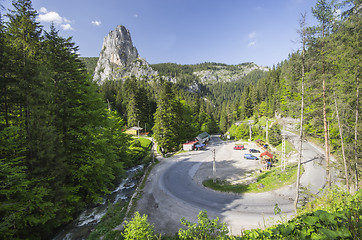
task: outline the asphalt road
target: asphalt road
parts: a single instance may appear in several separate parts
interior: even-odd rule
[[[159,163],[152,171],[148,179],[141,198],[138,202],[137,210],[142,214],[147,214],[149,221],[154,224],[157,232],[165,234],[175,234],[181,226],[180,219],[184,217],[189,221],[196,222],[198,212],[206,209],[210,218],[219,217],[221,222],[226,222],[232,234],[239,234],[241,230],[262,227],[270,225],[281,218],[274,214],[274,207],[277,203],[286,218],[294,214],[293,203],[295,192],[295,184],[276,190],[264,193],[234,194],[216,192],[202,186],[202,181],[213,176],[212,167],[212,154],[211,149],[215,149],[217,162],[216,167],[218,177],[224,178],[241,176],[251,169],[260,168],[254,160],[243,160],[239,151],[232,151],[233,142],[225,142],[214,136],[206,150],[183,153],[166,159],[161,158]],[[310,188],[312,193],[317,193],[320,188],[324,187],[325,171],[322,165],[322,154],[318,149],[310,144],[304,143],[303,152],[303,163],[305,171],[301,179],[301,185]],[[287,136],[293,144],[298,144],[298,137],[286,131]]]

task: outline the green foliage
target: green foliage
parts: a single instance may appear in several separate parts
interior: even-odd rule
[[[259,229],[251,230],[247,230],[242,233],[242,236],[237,238],[238,239],[314,239],[358,239],[361,235],[361,226],[360,217],[362,212],[361,203],[361,190],[353,195],[352,195],[337,188],[332,188],[331,190],[326,192],[322,197],[315,200],[295,218],[286,223],[273,226],[264,230]]]
[[[310,214],[301,215],[285,224],[281,224],[264,230],[256,229],[258,230],[248,230],[243,232],[243,236],[239,239],[287,239],[291,238],[298,239],[350,239],[353,237],[347,228],[344,215],[339,213],[333,213],[333,214],[323,211],[319,210]]]
[[[138,138],[137,141],[139,141],[141,147],[148,149],[151,149],[152,147],[152,141],[150,139],[144,138]]]
[[[177,100],[169,82],[161,82],[161,88],[158,99],[158,106],[155,115],[155,124],[153,128],[154,135],[153,135],[158,144],[158,146],[162,149],[163,153],[173,152],[178,150],[180,145],[184,140],[182,135],[188,128],[183,128],[185,125],[181,103]]]
[[[285,154],[287,155],[291,152],[296,151],[296,150],[292,144],[287,140],[285,142]],[[278,144],[280,145],[276,146],[276,149],[280,152],[282,152],[282,144]]]
[[[281,131],[277,125],[275,123],[269,130],[269,141],[273,146],[277,146],[282,142],[282,138]]]
[[[88,73],[91,75],[93,75],[99,58],[97,57],[80,57],[79,59],[83,62],[86,68]]]
[[[219,239],[227,239],[227,235],[229,231],[225,223],[219,223],[219,218],[213,219],[208,219],[207,211],[203,210],[198,215],[198,223],[193,223],[188,221],[183,218],[181,219],[181,223],[187,227],[187,229],[180,229],[178,233],[180,239],[192,239],[196,240]]]
[[[141,216],[139,212],[135,212],[134,217],[130,220],[132,221],[125,221],[125,228],[123,233],[122,234],[125,240],[141,239],[148,240],[155,239],[154,234],[154,229],[153,225],[150,224],[147,219],[147,215],[145,215]]]
[[[123,122],[114,112],[108,111],[96,84],[92,82],[76,53],[78,49],[70,38],[63,38],[58,35],[58,31],[52,26],[49,32],[44,32],[36,20],[36,14],[29,0],[13,1],[14,10],[9,12],[5,29],[1,23],[1,36],[0,47],[1,61],[7,62],[0,67],[1,110],[0,115],[0,214],[2,221],[0,225],[0,239],[49,238],[56,228],[68,222],[87,205],[97,203],[106,192],[107,194],[122,174],[124,164],[130,162],[128,153],[129,137],[122,132]]]

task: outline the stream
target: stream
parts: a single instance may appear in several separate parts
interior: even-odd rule
[[[107,212],[108,204],[115,204],[119,202],[129,200],[132,196],[138,183],[138,180],[134,180],[133,176],[143,170],[144,165],[139,165],[127,170],[125,177],[122,181],[117,188],[103,198],[103,203],[96,206],[88,209],[82,212],[77,218],[67,225],[52,240],[74,240],[87,239],[87,238],[101,220],[101,219]]]

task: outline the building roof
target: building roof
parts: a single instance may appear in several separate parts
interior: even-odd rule
[[[262,153],[261,152],[260,157],[267,156],[272,159],[273,157],[273,155],[267,151],[266,151]]]
[[[206,137],[209,137],[209,134],[206,132],[204,132],[198,135],[198,137],[200,137],[202,139]]]
[[[137,130],[142,130],[143,128],[135,126],[133,127],[132,127],[126,130],[136,130],[139,131]]]
[[[190,145],[195,144],[199,141],[192,141],[188,142],[183,144],[184,145]]]

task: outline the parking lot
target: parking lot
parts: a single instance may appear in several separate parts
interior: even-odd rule
[[[217,152],[215,157],[216,165],[216,173],[215,177],[221,180],[225,180],[229,182],[235,183],[242,183],[250,180],[250,176],[256,171],[260,171],[261,169],[265,168],[265,164],[262,164],[260,160],[250,160],[244,158],[244,154],[250,154],[254,156],[259,158],[260,153],[264,151],[262,151],[254,142],[242,142],[230,141],[225,143],[223,147]],[[212,165],[212,161],[207,162],[200,166],[196,175],[200,177],[199,184],[202,184],[201,179],[213,178]],[[244,145],[245,149],[243,150],[234,150],[234,146],[240,144]],[[254,149],[261,151],[258,153],[250,153],[249,150]]]

